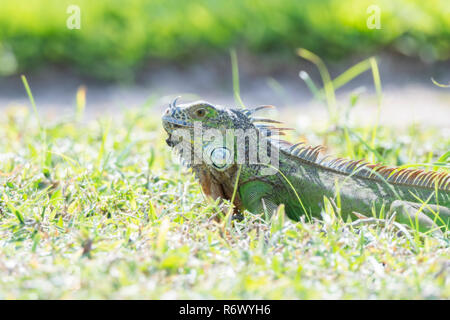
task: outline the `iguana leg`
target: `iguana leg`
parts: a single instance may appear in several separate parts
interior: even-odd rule
[[[390,211],[391,213],[396,212],[398,222],[415,227],[416,225],[416,220],[420,231],[425,231],[439,228],[444,231],[450,227],[450,209],[446,207],[437,205],[417,203],[400,200],[396,200],[391,204]]]

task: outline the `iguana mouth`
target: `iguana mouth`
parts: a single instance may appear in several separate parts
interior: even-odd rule
[[[175,143],[171,140],[171,136],[169,133],[169,137],[165,140],[167,145],[170,147],[174,147],[175,145]]]
[[[168,116],[163,116],[162,121],[163,119],[164,128],[168,131],[167,129],[187,128],[192,128],[193,126],[194,125],[186,121],[176,119],[172,117]]]
[[[193,128],[193,125],[185,121],[176,119],[172,117],[168,116],[163,116],[162,121],[163,119],[163,126],[165,130],[168,134],[168,138],[166,140],[167,145],[171,147],[175,146],[176,144],[171,140],[172,136],[172,132],[177,129],[180,129]]]

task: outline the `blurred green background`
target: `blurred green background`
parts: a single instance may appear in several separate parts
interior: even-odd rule
[[[242,0],[238,1],[222,0],[213,1],[159,0],[77,0],[0,0],[0,75],[4,76],[32,70],[50,64],[69,66],[82,74],[103,79],[132,79],[138,69],[155,61],[179,61],[183,63],[225,53],[232,47],[247,50],[253,54],[269,54],[288,61],[295,56],[295,49],[299,47],[307,48],[325,59],[338,61],[351,55],[362,56],[384,50],[397,52],[403,55],[416,56],[427,63],[450,58],[450,0],[346,0]],[[81,7],[81,30],[71,30],[66,27],[67,7],[72,4]],[[381,29],[369,29],[366,24],[369,15],[366,11],[369,6],[375,4],[381,8]]]

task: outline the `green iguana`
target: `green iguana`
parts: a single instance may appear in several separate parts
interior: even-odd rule
[[[252,109],[226,109],[201,101],[176,106],[176,99],[165,112],[162,118],[164,128],[169,136],[166,141],[169,146],[174,147],[184,146],[183,159],[187,161],[200,183],[204,193],[213,198],[232,199],[237,178],[237,191],[234,198],[234,205],[240,211],[245,209],[255,214],[271,213],[281,204],[285,204],[285,211],[288,217],[296,221],[303,215],[321,218],[325,197],[339,204],[340,213],[345,220],[349,217],[356,218],[352,213],[371,214],[373,209],[377,214],[382,210],[395,216],[396,221],[408,224],[417,224],[422,231],[433,229],[447,230],[450,222],[450,175],[444,172],[426,171],[420,169],[398,168],[348,159],[323,157],[321,153],[322,146],[312,147],[301,144],[294,144],[275,138],[284,133],[285,128],[274,127],[272,123],[281,123],[275,120],[253,117],[254,113],[272,106],[263,106]],[[257,135],[245,134],[243,141],[235,137],[226,143],[220,138],[211,139],[212,134],[207,134],[209,130],[226,137],[231,131],[248,132],[253,130]],[[256,155],[258,150],[267,151],[267,155],[276,158],[277,162],[260,162],[260,154],[254,162],[248,160]],[[243,150],[245,161],[238,162],[239,150]],[[258,149],[251,149],[250,145],[256,142]],[[199,135],[195,128],[202,130]],[[175,134],[182,130],[183,134]],[[273,169],[271,173],[266,170]]]

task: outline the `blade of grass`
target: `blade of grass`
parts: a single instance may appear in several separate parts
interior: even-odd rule
[[[25,76],[26,75],[21,75],[21,78],[33,109],[36,119],[41,140],[43,145],[43,149],[40,155],[40,159],[41,167],[45,169],[45,164],[47,152],[48,150],[47,141],[47,137],[46,135],[47,133],[45,128],[41,123],[34,98],[27,80]]]
[[[354,131],[349,128],[347,128],[348,132],[355,137],[369,150],[375,155],[378,161],[383,162],[384,162],[384,158],[380,155],[378,151],[375,149]]]
[[[348,69],[341,74],[339,76],[332,80],[333,86],[335,90],[339,89],[341,87],[361,74],[371,68],[371,63],[369,58],[358,63]]]
[[[329,73],[323,61],[316,55],[308,50],[302,48],[297,49],[297,54],[301,57],[311,62],[316,65],[318,69],[322,79],[324,86],[325,94],[326,98],[331,121],[334,122],[337,120],[337,106],[334,87]]]
[[[239,73],[238,63],[236,51],[232,49],[231,48],[230,53],[232,68],[232,74],[233,86],[234,96],[237,103],[243,108],[245,108],[245,106],[241,98],[240,94]]]
[[[31,91],[30,87],[26,78],[24,75],[21,75],[21,78],[28,96],[34,112],[38,125],[40,131],[41,129],[40,119],[38,114],[37,109],[34,98]]]
[[[76,119],[77,121],[81,121],[84,115],[84,113],[86,102],[86,87],[84,86],[80,86],[77,92],[76,97]]]
[[[261,165],[265,165],[271,168],[276,170],[284,179],[288,184],[291,189],[294,193],[299,203],[304,211],[308,221],[310,222],[312,221],[310,216],[309,216],[308,212],[295,188],[294,187],[290,181],[283,173],[280,169],[274,166],[273,165],[260,163]]]
[[[234,202],[238,187],[240,175],[242,167],[242,164],[240,164],[238,170],[236,180],[234,186],[230,207],[226,216],[223,227],[224,228],[229,226],[231,220],[231,216],[233,212]]]
[[[450,88],[450,83],[447,85],[442,84],[438,83],[435,79],[434,81],[434,78],[431,78],[432,83],[439,87],[446,88]]]
[[[375,142],[380,115],[381,111],[382,99],[382,95],[381,80],[380,78],[378,66],[375,58],[373,57],[371,58],[370,59],[370,63],[372,70],[373,79],[376,91],[377,97],[377,112],[372,132],[371,145],[372,148],[375,149]]]
[[[307,72],[302,70],[302,71],[299,72],[299,77],[305,82],[309,89],[317,100],[322,101],[326,103],[326,101],[323,90],[324,89],[320,90],[318,88]]]
[[[450,165],[449,161],[450,157],[450,151],[448,151],[445,153],[440,157],[439,157],[437,161],[436,160],[437,165],[433,167],[433,170],[437,170],[437,166],[438,167],[440,163],[445,164],[446,167],[449,167]]]

